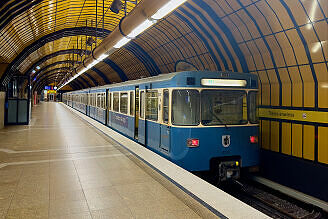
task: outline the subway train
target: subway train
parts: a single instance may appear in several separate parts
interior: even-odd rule
[[[219,181],[239,178],[241,169],[256,169],[259,163],[257,103],[258,81],[256,75],[245,73],[198,71],[187,71],[164,74],[158,76],[146,78],[64,93],[63,98],[64,103],[133,140],[191,172],[215,172]]]

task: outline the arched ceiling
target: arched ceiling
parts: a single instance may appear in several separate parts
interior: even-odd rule
[[[120,20],[126,14],[123,8],[117,15],[109,10],[113,0],[22,0],[11,0],[0,3],[0,63],[8,65],[4,75],[2,75],[2,81],[8,82],[11,76],[18,73],[23,74],[30,74],[31,69],[38,61],[44,57],[59,51],[75,49],[86,50],[90,50],[101,42],[103,38],[115,28]],[[132,1],[128,1],[126,7],[126,13],[128,13],[137,5]],[[72,60],[73,56],[66,55],[66,56],[57,57],[56,61]],[[80,60],[85,58],[85,53],[81,52],[82,56],[75,55],[74,61]],[[92,36],[94,43],[90,46],[86,46],[86,40]],[[47,60],[47,64],[39,63],[43,66],[52,64],[51,60]],[[0,72],[0,75],[5,72]]]
[[[160,21],[137,38],[88,71],[75,81],[93,86],[145,77],[175,71],[175,64],[181,60],[191,64],[200,70],[225,70],[243,72],[249,72],[259,75],[262,91],[261,104],[279,106],[318,107],[322,106],[327,107],[328,103],[322,98],[326,89],[322,89],[327,80],[327,49],[328,45],[327,22],[327,8],[328,2],[323,0],[202,0],[189,0],[174,12]],[[66,27],[61,20],[62,29],[56,28],[57,32],[69,28],[80,28],[80,32],[76,31],[74,36],[64,35],[58,38],[53,38],[52,32],[44,31],[43,37],[54,40],[41,43],[38,47],[20,62],[19,68],[22,74],[27,74],[39,64],[42,69],[54,63],[59,63],[52,68],[58,68],[70,66],[69,61],[65,64],[60,62],[66,60],[79,62],[85,57],[78,56],[79,51],[74,52],[80,39],[85,42],[85,35],[80,33],[84,26],[77,17],[84,16],[84,21],[95,15],[94,1],[77,1],[78,10],[66,1],[60,1],[62,12],[57,11],[57,18],[73,20],[76,24]],[[108,34],[114,29],[122,13],[113,19],[106,13],[105,28]],[[40,5],[49,9],[57,1],[41,1],[33,6]],[[68,52],[46,60],[42,60],[44,56],[55,53],[55,51]],[[307,93],[313,96],[312,101],[304,95],[292,98],[294,93]],[[69,12],[73,12],[75,18],[68,18]],[[105,1],[106,7],[109,5],[109,1]],[[102,17],[98,13],[98,21]],[[115,25],[108,25],[111,21]],[[49,70],[40,72],[43,74]]]

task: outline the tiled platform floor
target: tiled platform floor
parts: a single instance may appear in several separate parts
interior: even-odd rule
[[[129,153],[120,148],[112,141],[97,131],[68,110],[63,105],[56,103],[43,103],[33,108],[33,117],[30,126],[10,126],[0,130],[0,218],[134,218],[200,218],[195,212],[148,174],[129,158]]]

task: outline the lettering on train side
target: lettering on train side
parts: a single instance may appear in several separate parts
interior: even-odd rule
[[[121,116],[116,114],[116,116],[115,114],[112,118],[113,122],[127,128],[128,126],[128,118],[126,117]]]

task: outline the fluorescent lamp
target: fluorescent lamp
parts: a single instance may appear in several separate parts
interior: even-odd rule
[[[36,71],[34,70],[32,70],[32,74],[36,73]]]
[[[164,17],[173,11],[185,2],[188,0],[172,0],[167,3],[161,8],[152,16],[150,17],[157,20],[160,19]]]
[[[116,48],[119,48],[123,46],[128,43],[131,39],[125,38],[126,37],[123,38],[119,41],[112,47]]]
[[[247,85],[247,81],[246,80],[242,80],[226,79],[201,79],[201,85],[206,86],[214,86],[231,87],[245,87]]]
[[[39,70],[40,70],[40,66],[36,66],[36,69]]]
[[[87,66],[87,69],[90,69],[91,68],[100,62],[99,60],[95,60]]]
[[[139,25],[134,29],[132,30],[130,34],[128,34],[128,37],[133,38],[137,36],[144,31],[150,27],[157,22],[155,21],[153,21],[146,19],[144,22]]]
[[[108,55],[107,54],[103,54],[97,59],[101,61],[108,57]]]

